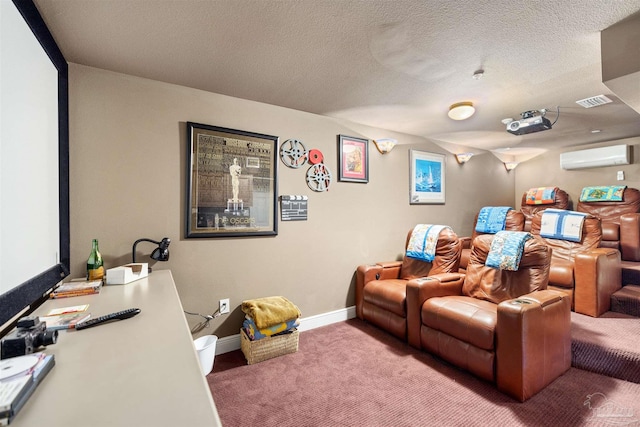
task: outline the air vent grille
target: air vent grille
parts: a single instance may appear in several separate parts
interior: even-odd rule
[[[586,108],[590,108],[599,106],[610,103],[613,101],[607,97],[603,95],[599,95],[588,98],[576,101],[576,103]]]

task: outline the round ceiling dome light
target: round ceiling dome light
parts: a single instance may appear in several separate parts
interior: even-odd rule
[[[456,120],[464,120],[470,117],[475,113],[475,109],[472,102],[459,102],[451,105],[448,113],[449,118]]]

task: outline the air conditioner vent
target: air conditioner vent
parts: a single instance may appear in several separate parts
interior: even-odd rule
[[[576,101],[576,103],[586,108],[590,108],[599,106],[610,103],[613,101],[607,97],[603,95],[599,95],[588,98]]]

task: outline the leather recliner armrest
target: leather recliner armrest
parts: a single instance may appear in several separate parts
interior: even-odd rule
[[[619,250],[607,248],[597,248],[587,253],[577,254],[575,258],[574,276],[575,280],[574,297],[574,308],[575,312],[594,317],[598,317],[610,309],[610,295],[621,288],[621,256]]]
[[[364,286],[371,281],[376,280],[399,279],[402,261],[391,261],[389,262],[383,262],[358,266],[356,273],[356,284],[355,295],[356,315],[358,318],[363,319],[362,309],[363,303],[363,294]]]
[[[363,293],[365,284],[375,279],[377,275],[379,275],[382,270],[382,266],[376,264],[358,265],[356,272],[356,282],[355,297],[356,315],[358,318],[363,319]]]
[[[459,239],[462,245],[462,249],[469,249],[471,248],[472,238],[470,237],[459,237]]]
[[[462,246],[460,259],[459,266],[460,271],[466,271],[471,251],[472,241],[472,237],[463,237],[459,239]]]
[[[424,303],[428,298],[456,295],[461,295],[464,281],[465,275],[460,273],[442,273],[430,277],[414,279],[407,282],[406,295],[407,329],[408,343],[412,346],[419,349],[421,348],[420,338],[421,318],[421,311]]]
[[[380,276],[375,279],[377,280],[381,280],[396,279],[400,278],[401,269],[402,265],[402,261],[392,261],[388,262],[381,262],[375,263],[383,268],[380,272]]]
[[[551,290],[543,290],[530,293],[518,298],[505,301],[499,304],[497,310],[496,339],[496,384],[498,389],[523,402],[541,390],[571,367],[571,304],[570,297],[562,292]]]
[[[640,213],[628,213],[620,216],[620,244],[621,256],[623,260],[628,261],[640,262]]]

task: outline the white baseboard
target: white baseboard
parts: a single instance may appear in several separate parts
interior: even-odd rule
[[[333,311],[300,319],[300,325],[297,329],[301,332],[307,331],[309,330],[354,318],[356,317],[355,306],[345,308]],[[216,344],[216,354],[222,354],[240,349],[240,334],[219,338]]]

